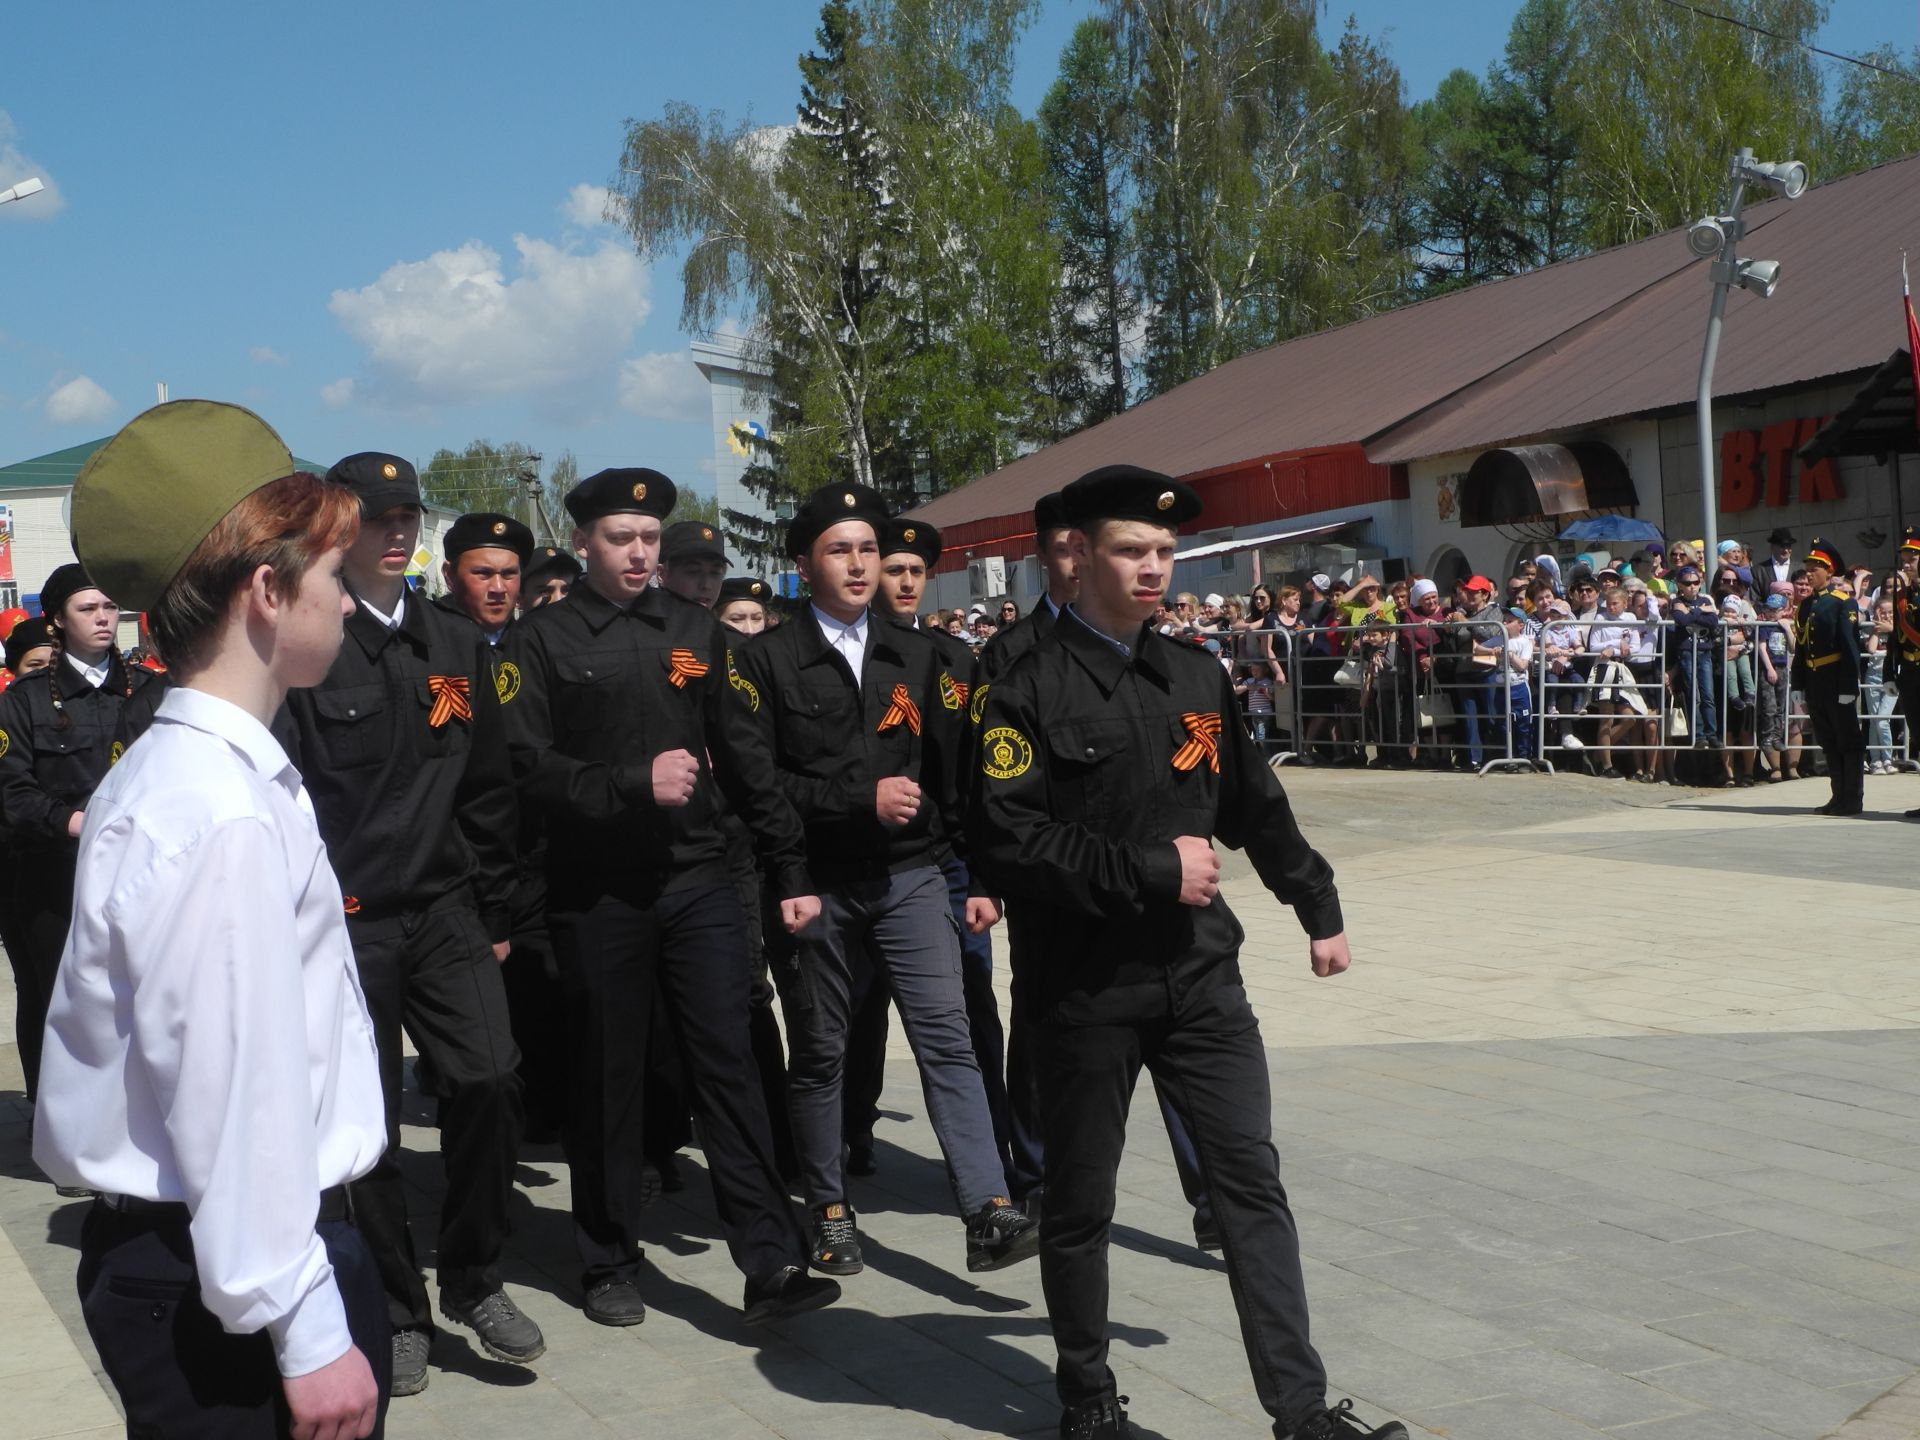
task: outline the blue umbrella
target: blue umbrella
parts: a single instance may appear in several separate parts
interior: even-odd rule
[[[1630,543],[1663,542],[1663,536],[1656,526],[1647,521],[1625,516],[1597,516],[1573,522],[1559,534],[1559,540],[1587,543],[1616,541]]]

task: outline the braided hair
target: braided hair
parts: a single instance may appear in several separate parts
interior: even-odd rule
[[[64,614],[65,604],[63,600],[61,615],[53,616],[53,655],[48,668],[50,701],[56,716],[54,729],[57,734],[72,729],[73,720],[65,705],[60,686],[61,661],[66,653]],[[122,681],[121,693],[123,700],[131,699],[133,691],[133,667],[124,663],[124,658],[116,645],[110,642],[103,658],[110,673],[116,661],[120,662]]]

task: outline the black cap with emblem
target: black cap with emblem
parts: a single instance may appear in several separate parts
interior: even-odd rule
[[[525,524],[508,516],[490,512],[478,512],[460,516],[448,529],[443,544],[444,556],[451,561],[470,550],[485,548],[498,548],[511,551],[517,555],[524,570],[531,558],[534,548],[532,532]]]
[[[671,512],[677,498],[677,488],[672,480],[659,471],[649,468],[617,468],[600,471],[577,484],[565,497],[564,504],[577,525],[585,526],[600,518],[618,514],[649,515],[664,521]]]
[[[58,638],[51,616],[43,615],[20,620],[6,638],[4,649],[4,662],[8,670],[17,671],[25,656],[34,649],[56,643]]]
[[[797,511],[786,530],[786,549],[790,558],[805,555],[820,535],[835,525],[850,520],[864,521],[872,527],[877,539],[888,521],[887,506],[882,496],[870,487],[854,483],[827,485],[813,492]]]
[[[81,591],[97,588],[79,563],[70,562],[56,568],[43,583],[39,595],[42,613],[51,618],[59,615],[68,600]]]
[[[523,566],[522,583],[529,590],[537,588],[551,578],[558,577],[574,582],[584,573],[584,567],[571,553],[553,546],[539,548]]]
[[[1060,492],[1053,492],[1041,497],[1034,506],[1033,517],[1037,539],[1043,542],[1050,533],[1061,529],[1070,528],[1071,522],[1066,513]]]
[[[772,589],[764,579],[748,576],[734,576],[723,581],[715,603],[716,609],[734,601],[748,600],[765,605],[773,598]]]
[[[351,488],[359,498],[363,518],[372,519],[400,506],[423,507],[417,474],[413,465],[402,457],[382,452],[360,452],[340,460],[327,473],[325,479]]]
[[[1201,514],[1202,505],[1194,490],[1165,474],[1125,464],[1101,467],[1078,478],[1059,493],[1069,524],[1082,527],[1095,521],[1111,519],[1140,521],[1175,528]]]
[[[881,557],[897,553],[911,553],[921,558],[930,571],[938,562],[942,552],[942,542],[939,530],[923,521],[904,518],[896,518],[887,522],[878,534]]]
[[[712,526],[700,521],[682,521],[669,526],[662,533],[660,558],[663,563],[670,564],[699,559],[711,560],[726,564],[727,558],[719,532]]]

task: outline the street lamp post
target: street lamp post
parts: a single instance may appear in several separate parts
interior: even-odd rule
[[[1696,403],[1704,549],[1701,567],[1716,563],[1718,545],[1711,403],[1712,382],[1728,295],[1735,284],[1766,299],[1777,287],[1780,267],[1777,261],[1740,260],[1735,250],[1745,230],[1742,214],[1746,187],[1757,184],[1789,199],[1796,199],[1807,189],[1808,171],[1799,161],[1756,162],[1751,148],[1740,149],[1729,167],[1733,190],[1726,215],[1703,217],[1688,229],[1687,242],[1694,255],[1714,260],[1709,271],[1713,292],[1698,384]]]
[[[29,177],[10,188],[0,192],[0,204],[25,198],[45,190],[44,183],[37,177]]]

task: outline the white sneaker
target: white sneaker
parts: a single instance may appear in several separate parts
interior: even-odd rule
[[[1561,741],[1562,747],[1566,749],[1579,750],[1585,748],[1584,743],[1576,735],[1569,733]]]

